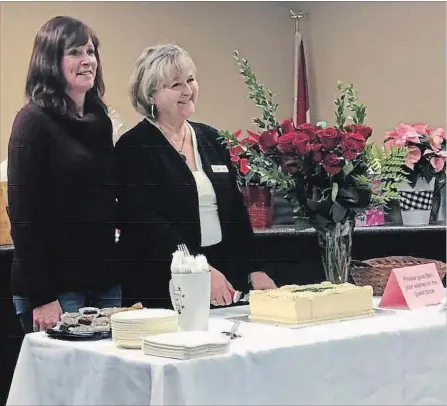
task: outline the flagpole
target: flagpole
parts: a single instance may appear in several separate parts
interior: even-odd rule
[[[304,13],[301,9],[298,13],[296,13],[291,9],[289,9],[290,17],[291,19],[295,20],[295,33],[299,32],[300,21],[303,17],[304,19]]]
[[[295,47],[294,45],[295,50],[294,59],[295,62],[294,67],[294,95],[293,116],[293,120],[296,127],[299,123],[297,122],[298,110],[298,73],[299,65],[298,67],[299,53],[299,49],[301,40],[300,29],[300,22],[303,17],[304,19],[304,13],[300,10],[297,14],[291,9],[289,9],[290,17],[292,19],[295,21]]]

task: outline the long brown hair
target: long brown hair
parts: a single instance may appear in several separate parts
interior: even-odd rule
[[[74,101],[65,93],[66,81],[62,71],[61,63],[65,50],[72,47],[85,45],[91,39],[95,49],[95,54],[97,61],[97,70],[94,85],[86,94],[85,103],[92,107],[97,106],[107,110],[106,106],[102,99],[105,91],[101,64],[98,50],[99,42],[98,38],[91,28],[81,21],[74,18],[63,16],[57,16],[50,20],[42,26],[35,38],[26,81],[25,94],[28,101],[33,102],[44,108],[50,108],[60,114],[65,114],[74,108]]]

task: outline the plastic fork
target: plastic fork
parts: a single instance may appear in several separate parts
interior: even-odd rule
[[[235,321],[230,331],[223,331],[222,333],[230,337],[230,340],[240,337],[241,337],[240,335],[236,334],[237,330],[238,330],[241,323],[241,321],[237,321],[239,320]]]
[[[184,244],[180,244],[179,246],[178,244],[178,249],[183,252],[185,256],[190,256],[189,250],[188,249],[186,245]]]

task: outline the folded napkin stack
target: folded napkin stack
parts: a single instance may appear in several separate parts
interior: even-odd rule
[[[207,331],[185,331],[180,332],[151,336],[143,338],[143,352],[147,355],[186,360],[186,359],[223,354],[228,352],[230,344],[230,338],[220,333]]]

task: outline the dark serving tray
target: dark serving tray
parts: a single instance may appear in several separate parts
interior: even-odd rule
[[[98,340],[111,338],[111,331],[107,332],[92,332],[74,333],[69,331],[65,331],[57,329],[52,328],[46,330],[47,335],[52,338],[57,339],[71,341],[94,341]]]

